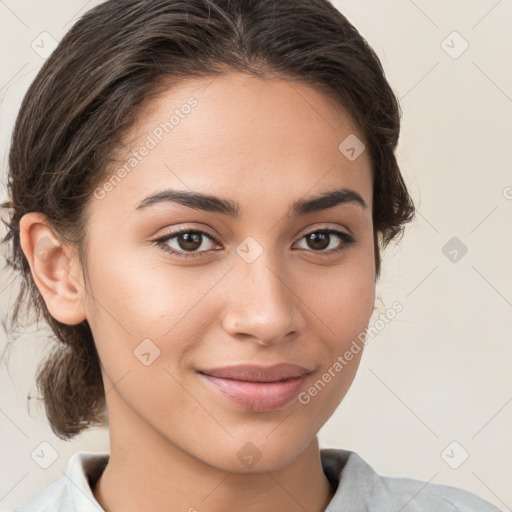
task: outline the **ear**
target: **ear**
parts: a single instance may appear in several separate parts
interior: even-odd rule
[[[84,304],[84,298],[86,291],[84,286],[82,270],[76,249],[63,244],[52,230],[44,215],[37,212],[31,212],[24,215],[20,221],[20,245],[28,261],[34,281],[43,298],[50,313],[59,322],[70,325],[78,324],[86,319]]]

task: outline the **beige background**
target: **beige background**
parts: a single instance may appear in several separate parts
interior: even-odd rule
[[[368,345],[358,375],[348,395],[320,433],[321,445],[355,450],[381,474],[410,477],[467,488],[505,510],[512,510],[512,379],[510,369],[512,357],[512,150],[512,67],[509,62],[512,49],[512,0],[339,0],[334,3],[353,22],[379,54],[390,81],[401,100],[404,115],[399,157],[403,172],[418,207],[418,216],[398,248],[392,247],[387,252],[379,288],[379,313],[398,300],[404,308]],[[32,496],[61,475],[71,454],[79,450],[108,451],[108,432],[95,429],[67,444],[52,435],[41,405],[33,402],[28,415],[26,395],[34,389],[35,368],[45,348],[45,330],[32,327],[11,346],[11,364],[0,366],[0,510],[7,510]],[[9,138],[22,97],[44,60],[30,45],[44,31],[59,40],[78,16],[99,2],[80,0],[0,0],[0,126],[1,200],[5,198],[5,176]],[[41,469],[30,456],[43,441],[50,444],[59,455],[49,469]],[[7,312],[16,293],[3,272],[0,283],[2,316]],[[442,248],[455,236],[469,251],[453,263],[454,247]],[[458,464],[466,451],[470,457],[456,469],[450,467]],[[10,340],[1,332],[0,351]]]

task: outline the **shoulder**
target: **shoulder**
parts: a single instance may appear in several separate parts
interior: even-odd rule
[[[53,482],[27,501],[17,506],[12,512],[99,512],[104,511],[95,499],[90,486],[90,482],[96,479],[107,464],[109,455],[101,452],[77,452],[69,458],[65,474]]]
[[[499,508],[468,491],[460,488],[408,478],[399,478],[382,476],[378,474],[358,455],[354,452],[334,449],[323,449],[321,452],[322,464],[327,477],[337,487],[335,495],[325,512],[349,511],[354,512],[361,510],[385,512],[431,512],[502,512]]]
[[[49,511],[62,512],[75,512],[75,510],[69,490],[64,479],[66,477],[62,476],[27,501],[17,506],[12,512],[45,512]]]

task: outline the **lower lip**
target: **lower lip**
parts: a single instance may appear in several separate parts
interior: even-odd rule
[[[307,375],[278,382],[251,382],[229,379],[219,378],[203,374],[198,374],[218,392],[220,392],[238,405],[249,411],[258,412],[264,412],[279,409],[297,397],[299,390],[307,378]]]

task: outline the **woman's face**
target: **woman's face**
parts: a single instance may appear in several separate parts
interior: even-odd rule
[[[200,460],[228,471],[273,470],[286,466],[305,450],[345,395],[355,375],[362,351],[353,343],[368,325],[374,302],[375,278],[370,151],[362,151],[362,136],[348,116],[329,99],[305,85],[232,73],[222,77],[188,81],[170,89],[147,107],[125,141],[131,153],[111,167],[110,182],[101,182],[88,207],[88,276],[83,307],[95,339],[105,381],[111,435],[123,437],[124,443],[167,442]],[[215,371],[239,365],[254,365],[266,368],[283,363],[299,366],[307,375],[299,378],[295,367],[260,374],[243,371],[222,376]],[[311,201],[331,193],[330,199]],[[246,379],[275,382],[240,382]]]

